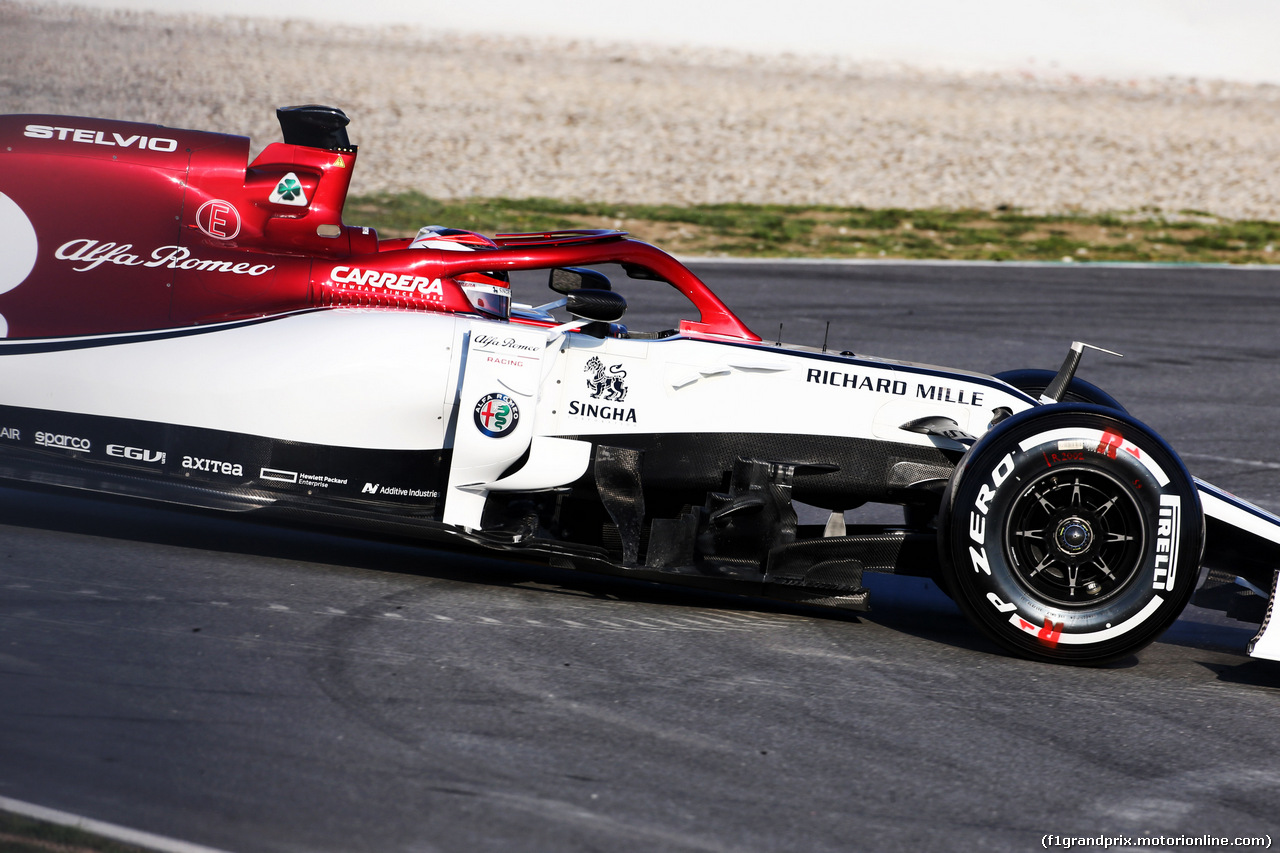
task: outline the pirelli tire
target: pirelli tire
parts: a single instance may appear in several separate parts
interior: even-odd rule
[[[1070,664],[1099,664],[1129,655],[1156,639],[1181,614],[1196,584],[1204,542],[1204,522],[1196,487],[1179,458],[1156,434],[1121,411],[1089,404],[1065,403],[1028,410],[999,423],[969,450],[957,469],[943,497],[938,533],[944,583],[963,611],[985,634],[1009,651],[1033,659]]]

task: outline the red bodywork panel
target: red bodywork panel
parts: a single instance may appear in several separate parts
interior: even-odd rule
[[[700,322],[682,322],[682,332],[759,340],[699,279],[667,253],[613,231],[502,236],[498,248],[471,252],[410,249],[406,240],[380,241],[371,229],[343,225],[342,211],[357,155],[355,147],[333,150],[273,142],[250,164],[248,138],[128,122],[46,115],[13,115],[0,117],[0,313],[9,338],[64,336],[147,330],[248,318],[325,306],[350,305],[471,313],[471,304],[453,278],[467,272],[547,268],[613,262],[645,266],[689,297],[701,314]]]

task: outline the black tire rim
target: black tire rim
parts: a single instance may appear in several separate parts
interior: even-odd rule
[[[1132,489],[1105,471],[1093,468],[1057,468],[1031,481],[1014,499],[1009,510],[1005,547],[1010,567],[1024,589],[1039,600],[1068,608],[1094,606],[1125,589],[1141,568],[1145,556],[1146,530],[1142,509]]]

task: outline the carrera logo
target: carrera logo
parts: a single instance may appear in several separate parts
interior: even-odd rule
[[[224,200],[216,199],[205,202],[196,212],[196,226],[205,234],[216,239],[227,240],[233,239],[239,234],[241,227],[241,218],[235,206]]]
[[[131,148],[161,152],[172,152],[177,150],[179,144],[175,139],[137,135],[124,136],[118,133],[66,127],[35,125],[26,125],[23,136],[35,139],[51,139],[110,147]]]
[[[141,448],[129,447],[113,444],[109,444],[106,448],[107,455],[114,457],[149,463],[156,463],[163,464],[166,460],[166,453]]]
[[[274,265],[241,262],[205,260],[191,257],[191,250],[177,246],[163,246],[152,251],[148,260],[134,253],[132,244],[101,243],[90,239],[76,239],[63,244],[54,253],[55,258],[83,264],[72,269],[76,272],[87,272],[107,263],[123,266],[140,266],[148,268],[165,267],[169,269],[195,270],[239,275],[260,276],[275,269]]]
[[[238,463],[228,463],[223,461],[187,456],[183,456],[182,467],[186,469],[238,477],[243,476],[243,466]]]
[[[67,435],[55,434],[40,431],[35,433],[35,442],[38,446],[62,449],[68,449],[82,451],[89,451],[92,443],[87,439]]]
[[[441,280],[391,272],[342,266],[335,266],[329,276],[331,282],[371,290],[384,289],[406,293],[417,292],[429,298],[443,298],[443,288]]]

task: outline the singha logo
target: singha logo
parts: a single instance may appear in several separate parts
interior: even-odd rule
[[[597,399],[618,402],[624,401],[627,394],[627,388],[623,381],[627,374],[620,364],[612,365],[607,368],[602,362],[599,357],[593,356],[586,364],[584,369],[589,375],[586,381],[590,389],[590,397]]]

